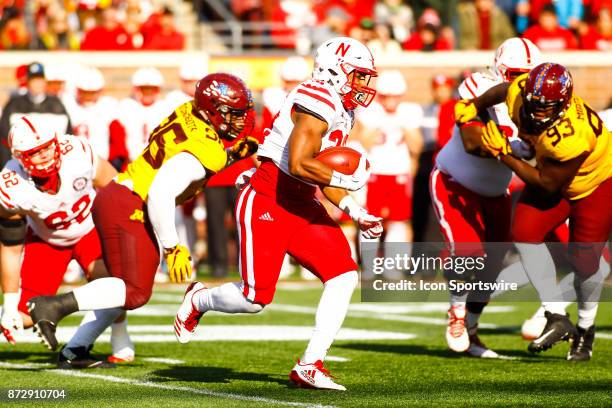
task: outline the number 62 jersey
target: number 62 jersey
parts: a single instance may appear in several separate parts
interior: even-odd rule
[[[34,234],[47,243],[64,247],[73,245],[95,227],[91,215],[91,207],[96,194],[93,185],[97,163],[97,159],[86,138],[67,135],[58,136],[61,153],[61,163],[59,171],[60,186],[56,194],[40,191],[16,159],[11,159],[0,173],[0,205],[9,212],[26,216],[27,224]]]

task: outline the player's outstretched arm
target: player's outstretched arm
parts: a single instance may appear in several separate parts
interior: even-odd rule
[[[534,186],[543,190],[550,194],[558,192],[574,178],[583,162],[588,157],[588,153],[583,153],[582,155],[566,161],[562,162],[550,159],[544,159],[540,169],[533,167],[527,163],[509,154],[500,156],[500,160],[516,173],[525,183]]]
[[[96,171],[95,176],[93,180],[93,186],[96,188],[101,188],[107,185],[117,174],[117,172],[110,162],[98,156],[96,158]]]
[[[169,275],[172,281],[179,283],[184,281],[192,275],[189,250],[185,246],[180,244],[175,224],[175,210],[177,198],[193,183],[202,183],[208,173],[199,160],[189,153],[184,152],[176,155],[165,162],[157,172],[149,190],[147,199],[148,215],[154,230],[164,249],[164,256],[168,265]]]

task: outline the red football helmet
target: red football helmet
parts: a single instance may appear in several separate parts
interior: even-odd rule
[[[522,115],[532,129],[534,133],[540,133],[554,124],[558,119],[562,117],[569,106],[573,92],[573,80],[569,70],[560,64],[548,63],[544,63],[535,67],[529,74],[522,92],[523,104]]]
[[[242,133],[251,132],[254,124],[253,105],[253,99],[250,91],[246,84],[239,78],[233,75],[224,73],[214,73],[206,76],[197,83],[194,99],[196,109],[206,118],[220,136],[231,141]]]

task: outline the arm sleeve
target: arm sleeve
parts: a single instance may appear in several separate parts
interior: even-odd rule
[[[192,182],[203,179],[206,175],[206,171],[200,162],[191,154],[183,152],[174,156],[164,163],[157,173],[149,189],[147,202],[149,219],[150,219],[154,230],[164,248],[170,248],[178,244],[178,236],[175,225],[175,217],[176,197],[180,195]]]

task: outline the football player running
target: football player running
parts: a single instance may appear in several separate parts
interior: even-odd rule
[[[175,224],[175,207],[190,199],[202,190],[210,177],[235,161],[251,155],[257,150],[257,140],[248,136],[240,140],[226,151],[220,138],[233,139],[251,127],[249,120],[253,104],[250,91],[240,79],[232,75],[217,73],[202,78],[197,84],[195,98],[180,106],[152,131],[148,145],[137,159],[96,195],[92,211],[94,221],[100,237],[104,260],[111,277],[96,280],[65,294],[52,297],[36,297],[29,302],[28,308],[43,340],[48,347],[54,349],[58,346],[55,334],[57,323],[64,317],[79,310],[91,310],[108,311],[138,308],[146,304],[151,295],[156,272],[162,255],[168,266],[171,281],[181,283],[192,277],[191,260],[188,248],[179,242]],[[106,328],[100,325],[96,337]]]
[[[322,363],[344,319],[358,278],[356,262],[352,259],[349,246],[339,226],[334,222],[314,195],[318,185],[330,201],[350,215],[369,236],[382,234],[381,218],[373,217],[355,203],[346,190],[355,191],[364,186],[369,176],[364,155],[354,175],[346,175],[336,172],[313,157],[327,147],[344,145],[353,124],[353,110],[358,106],[368,107],[376,92],[367,85],[376,74],[373,58],[367,47],[352,38],[338,37],[325,42],[317,49],[313,78],[300,84],[290,92],[258,154],[261,165],[240,192],[236,208],[240,246],[239,265],[242,281],[209,289],[197,281],[189,287],[175,319],[175,328],[178,342],[188,342],[203,314],[211,310],[229,313],[257,313],[272,301],[284,256],[288,253],[317,276],[325,285],[316,314],[314,331],[305,353],[290,372],[290,380],[297,385],[310,388],[345,390],[344,386],[337,384]]]
[[[25,304],[35,296],[56,294],[69,262],[75,259],[91,279],[108,276],[103,264],[100,243],[91,215],[91,206],[96,195],[95,188],[105,187],[117,173],[106,160],[97,156],[85,138],[68,135],[56,135],[39,117],[23,116],[11,128],[8,139],[13,159],[8,162],[0,174],[0,230],[1,272],[4,301],[0,323],[4,335],[11,344],[16,344],[15,333],[34,324]],[[94,338],[78,347],[69,347],[63,350],[70,358],[60,355],[59,364],[61,368],[79,368],[109,366],[105,363],[94,359],[88,354]],[[119,316],[120,323],[113,324],[113,356],[108,359],[117,361],[134,360],[134,347],[128,336],[124,317]],[[86,315],[79,330],[87,330],[99,317],[92,313]],[[115,314],[105,325],[112,323],[120,314]]]
[[[485,149],[518,175],[527,185],[520,198],[515,213],[512,231],[514,240],[522,244],[517,246],[525,269],[554,270],[554,263],[549,254],[540,250],[546,234],[568,219],[570,228],[569,257],[576,275],[574,282],[578,303],[578,322],[575,328],[565,312],[563,302],[544,303],[547,322],[542,334],[530,343],[529,350],[536,353],[545,350],[560,341],[572,339],[572,344],[567,356],[568,360],[583,361],[591,359],[595,330],[594,323],[602,288],[604,272],[600,266],[600,256],[612,228],[612,212],[609,205],[612,199],[612,158],[609,132],[596,112],[581,98],[573,93],[573,80],[569,71],[562,64],[544,63],[509,84],[504,84],[471,101],[461,101],[456,110],[456,119],[461,122],[469,120],[490,105],[505,101],[511,118],[518,128],[520,137],[534,149],[537,163],[536,168],[514,157],[513,149],[492,122],[488,122],[481,139]]]
[[[483,130],[481,121],[470,121],[455,127],[452,137],[440,152],[430,178],[430,193],[439,224],[451,256],[487,256],[485,268],[475,273],[475,280],[485,282],[494,282],[501,269],[503,259],[507,249],[502,243],[509,243],[512,212],[512,201],[507,191],[513,172],[481,148],[480,140]],[[479,318],[490,296],[488,292],[463,292],[452,292],[445,339],[450,349],[457,352],[466,352],[474,357],[497,358],[497,353],[485,346],[477,334]],[[538,48],[527,39],[511,38],[502,43],[495,53],[494,65],[491,73],[474,73],[459,86],[460,97],[472,99],[498,84],[508,82],[536,66],[540,55]],[[514,143],[519,143],[517,129],[510,118],[505,105],[501,103],[490,107],[483,114],[491,118]],[[452,274],[447,278],[465,280],[463,276]]]

